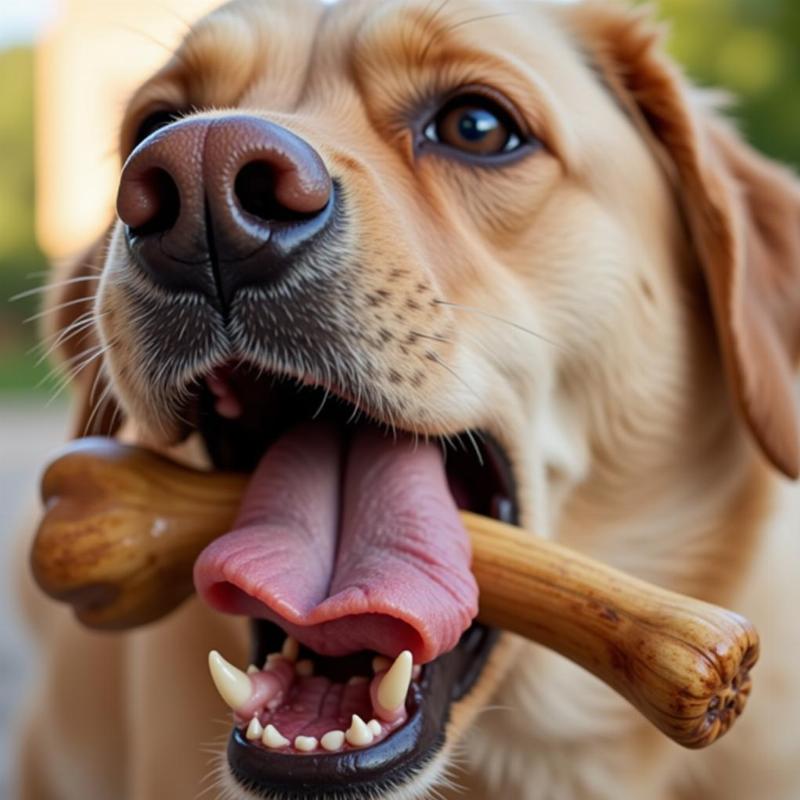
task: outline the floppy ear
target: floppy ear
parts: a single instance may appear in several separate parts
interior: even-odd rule
[[[606,2],[588,3],[571,16],[582,43],[619,102],[650,141],[672,176],[707,286],[726,371],[740,411],[766,456],[788,477],[800,478],[800,427],[795,382],[800,346],[800,185],[790,172],[761,156],[743,142],[734,131],[708,108],[703,108],[683,76],[663,52],[661,32],[647,15]]]
[[[108,386],[102,356],[92,357],[99,352],[100,343],[94,316],[94,302],[107,248],[108,232],[82,255],[64,266],[54,269],[50,288],[46,296],[46,306],[51,312],[44,315],[44,334],[56,344],[53,357],[66,375],[73,375],[71,382],[76,401],[70,435],[75,438],[90,435],[112,436],[121,424],[121,415]]]

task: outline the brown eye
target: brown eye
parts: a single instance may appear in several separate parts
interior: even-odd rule
[[[504,110],[488,99],[477,96],[457,98],[445,106],[423,132],[426,139],[439,145],[481,159],[488,159],[514,152],[524,145],[523,136],[518,126]]]

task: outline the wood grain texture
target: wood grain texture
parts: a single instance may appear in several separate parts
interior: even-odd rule
[[[751,688],[750,671],[758,658],[758,635],[750,623],[733,612],[658,588],[518,528],[464,512],[463,519],[473,544],[473,571],[480,588],[480,621],[517,633],[558,652],[594,674],[618,692],[669,737],[689,748],[706,747],[726,732],[743,711]],[[126,630],[161,618],[193,593],[192,566],[201,549],[231,526],[247,480],[246,476],[198,472],[141,449],[123,446],[109,439],[81,439],[69,445],[46,470],[41,487],[46,510],[30,556],[35,578],[45,593],[72,606],[82,623],[97,629]]]

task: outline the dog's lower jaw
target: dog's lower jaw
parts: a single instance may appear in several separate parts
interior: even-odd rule
[[[444,797],[465,797],[461,776],[467,777],[464,742],[465,736],[481,718],[482,713],[489,705],[515,661],[515,656],[525,644],[519,637],[504,632],[493,647],[480,677],[464,698],[452,703],[443,746],[408,779],[389,790],[359,790],[347,795],[339,794],[335,797],[322,793],[307,796],[307,800],[340,800],[344,796],[350,800],[425,800]],[[246,786],[233,775],[224,751],[220,754],[216,767],[208,779],[216,788],[219,800],[286,800],[282,794]]]

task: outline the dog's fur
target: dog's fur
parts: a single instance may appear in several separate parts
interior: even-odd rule
[[[239,0],[198,24],[169,65],[137,93],[126,115],[122,148],[128,150],[135,126],[154,103],[212,109],[242,108],[288,127],[312,143],[345,187],[352,227],[339,255],[341,282],[330,298],[331,322],[341,333],[331,352],[333,370],[349,364],[376,409],[400,427],[445,435],[479,427],[494,434],[512,456],[527,526],[657,584],[737,608],[762,630],[763,652],[749,709],[727,738],[705,753],[685,752],[664,739],[609,689],[554,654],[506,636],[474,691],[453,709],[445,750],[425,778],[398,791],[396,798],[419,798],[448,771],[469,798],[502,797],[523,800],[796,800],[800,795],[798,740],[800,633],[796,620],[800,492],[778,473],[796,477],[800,466],[795,378],[800,345],[800,190],[791,175],[751,151],[665,57],[655,25],[643,15],[608,2],[558,6],[527,0],[345,0],[327,9],[312,0]],[[121,637],[93,636],[28,590],[31,615],[41,638],[46,679],[23,736],[22,795],[30,800],[192,799],[215,764],[229,725],[204,671],[210,646],[247,658],[244,625],[213,614],[195,601],[153,628]],[[128,266],[118,227],[68,274],[100,279],[53,288],[53,303],[77,300],[98,283],[98,324],[63,342],[63,356],[73,357],[100,341],[106,352],[75,378],[80,404],[76,428],[113,432],[121,415],[138,437],[163,446],[169,429],[141,345],[126,291]],[[475,83],[493,86],[513,99],[546,147],[522,162],[497,170],[479,170],[431,155],[414,160],[404,122],[410,106],[434,92]],[[58,331],[92,308],[90,297],[55,314]],[[225,797],[243,798],[221,765],[218,776]]]

